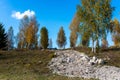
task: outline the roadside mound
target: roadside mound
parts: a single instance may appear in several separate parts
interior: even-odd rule
[[[92,78],[96,78],[102,80],[120,80],[120,75],[119,77],[120,72],[120,68],[115,67],[111,66],[103,66],[99,65],[104,63],[104,60],[96,58],[95,56],[93,57],[89,57],[83,53],[78,52],[73,50],[67,50],[65,51],[59,51],[55,52],[56,57],[51,60],[49,64],[49,68],[54,72],[52,73],[58,73],[56,74],[72,77],[78,77],[89,78],[87,79]]]

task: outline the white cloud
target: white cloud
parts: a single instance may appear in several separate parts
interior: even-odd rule
[[[21,19],[26,15],[29,17],[31,17],[35,15],[35,12],[33,11],[28,10],[22,13],[20,12],[13,12],[11,16],[16,19]]]

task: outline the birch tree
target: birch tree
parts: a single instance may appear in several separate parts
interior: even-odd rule
[[[77,11],[80,21],[80,22],[83,26],[80,28],[84,31],[90,31],[90,34],[89,34],[92,40],[92,52],[96,53],[94,52],[96,52],[96,48],[99,48],[99,39],[102,38],[106,38],[107,33],[109,30],[110,21],[112,17],[112,13],[113,9],[110,4],[111,0],[81,0],[81,5],[78,5],[77,7]]]

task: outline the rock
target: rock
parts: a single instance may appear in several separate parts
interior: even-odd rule
[[[96,64],[97,63],[97,59],[94,55],[91,60],[90,58],[90,63],[92,64]]]
[[[82,55],[81,60],[85,61],[89,61],[91,59],[87,56],[83,56]]]
[[[97,57],[93,56],[92,60],[95,61],[97,60]]]
[[[97,65],[95,64],[99,65],[104,64],[104,60],[102,59],[98,59],[97,57],[93,56],[92,59],[91,58],[88,64],[93,65]]]
[[[57,57],[52,59],[49,63],[49,65],[48,65],[51,70],[53,70],[53,73],[56,73],[60,75],[71,77],[81,77],[90,79],[91,78],[97,78],[101,80],[120,80],[120,68],[115,67],[111,66],[99,66],[99,64],[104,64],[104,60],[102,59],[98,59],[98,58],[94,56],[91,58],[84,54],[85,53],[80,53],[76,51],[71,50],[68,50],[64,51],[58,51],[54,54],[58,56]]]
[[[99,64],[104,64],[104,60],[100,59],[98,59],[97,62]]]

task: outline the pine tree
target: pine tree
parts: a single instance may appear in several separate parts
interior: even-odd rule
[[[1,22],[0,25],[0,49],[7,49],[7,34],[5,32],[4,26]]]
[[[57,44],[59,48],[60,48],[64,47],[65,49],[66,42],[66,38],[65,33],[63,27],[61,27],[58,33],[57,40]]]
[[[39,37],[41,37],[40,40],[41,47],[44,49],[47,49],[48,45],[49,45],[48,40],[48,31],[46,27],[42,27],[40,31],[41,36]]]

